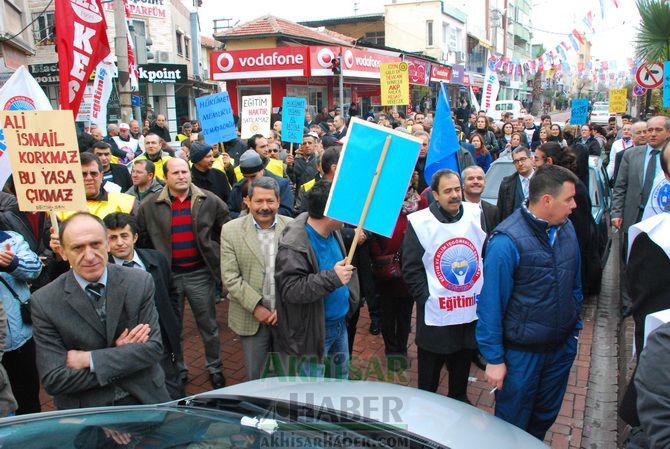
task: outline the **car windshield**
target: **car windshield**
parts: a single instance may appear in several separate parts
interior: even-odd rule
[[[399,426],[389,425],[357,417],[353,418],[328,410],[285,402],[233,397],[183,401],[178,405],[127,407],[81,410],[48,414],[38,418],[22,417],[0,426],[0,447],[33,448],[115,448],[119,447],[192,449],[227,448],[315,448],[400,447],[409,449],[427,447],[447,447],[411,434]]]
[[[503,178],[514,173],[515,169],[511,160],[503,160],[501,159],[492,164],[486,175],[486,183],[485,188],[482,194],[482,199],[494,205],[497,205],[498,195],[498,191]]]

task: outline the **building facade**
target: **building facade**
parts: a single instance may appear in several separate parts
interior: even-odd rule
[[[24,30],[32,19],[29,13],[27,0],[0,0],[0,87],[10,77],[12,73],[22,65],[27,64],[27,59],[35,53],[35,42],[29,28]]]

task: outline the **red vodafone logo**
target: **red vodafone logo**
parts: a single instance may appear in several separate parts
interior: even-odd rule
[[[346,67],[350,69],[353,67],[355,59],[353,54],[351,50],[346,50],[344,53],[344,63]]]
[[[223,72],[227,72],[231,70],[234,64],[234,60],[232,56],[228,53],[221,53],[218,57],[216,63],[218,68]]]
[[[321,67],[326,68],[332,68],[332,63],[335,58],[333,51],[329,48],[321,48],[317,54],[317,62]]]

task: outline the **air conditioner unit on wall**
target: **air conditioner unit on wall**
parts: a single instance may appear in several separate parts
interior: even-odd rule
[[[457,63],[460,63],[465,61],[465,53],[462,51],[459,51],[455,52],[455,58]]]
[[[170,62],[170,52],[166,51],[157,51],[156,54],[156,61],[160,63],[166,63]]]

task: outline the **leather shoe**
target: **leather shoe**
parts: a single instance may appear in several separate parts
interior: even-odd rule
[[[210,381],[212,385],[213,389],[217,389],[225,387],[226,383],[225,379],[222,373],[214,373],[210,374]]]
[[[372,321],[371,322],[369,329],[370,334],[375,335],[376,335],[380,334],[380,330],[379,326],[376,322]]]

